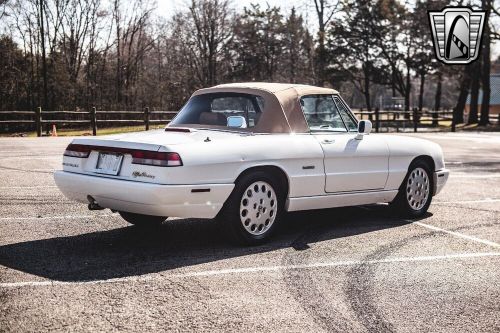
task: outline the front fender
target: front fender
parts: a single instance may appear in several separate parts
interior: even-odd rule
[[[387,182],[386,189],[398,189],[408,171],[409,166],[414,159],[420,156],[430,156],[434,162],[435,169],[434,171],[441,170],[445,168],[442,148],[436,143],[423,139],[412,137],[386,135],[385,138],[389,148],[389,177]]]

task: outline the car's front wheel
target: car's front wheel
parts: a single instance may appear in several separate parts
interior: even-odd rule
[[[427,212],[432,200],[432,194],[433,182],[431,168],[422,160],[418,160],[412,163],[406,176],[393,203],[394,206],[405,216],[415,218],[421,217]]]
[[[149,228],[158,226],[167,219],[167,217],[155,216],[139,214],[127,212],[121,212],[123,211],[119,212],[120,215],[123,219],[131,224],[135,225],[138,227],[145,228]]]
[[[239,179],[234,189],[217,218],[219,223],[226,233],[228,233],[230,238],[240,243],[253,245],[262,243],[269,238],[276,227],[284,211],[284,201],[283,192],[278,181],[263,171],[257,171],[246,175]]]

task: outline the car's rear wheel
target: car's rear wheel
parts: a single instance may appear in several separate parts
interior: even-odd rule
[[[431,169],[426,162],[422,160],[418,160],[412,163],[406,176],[393,203],[394,206],[405,216],[415,218],[421,217],[427,212],[432,200],[432,194],[433,182]]]
[[[284,201],[283,192],[278,181],[263,171],[257,171],[246,175],[239,179],[232,193],[224,205],[217,219],[221,226],[231,239],[239,243],[252,245],[262,243],[271,236],[283,214],[284,208]]]
[[[136,226],[143,228],[149,228],[158,226],[167,219],[167,217],[155,216],[139,214],[127,212],[119,212],[120,216],[126,221]]]

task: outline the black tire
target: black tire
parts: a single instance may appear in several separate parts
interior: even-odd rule
[[[271,236],[284,215],[284,211],[285,193],[279,180],[271,175],[263,171],[256,171],[242,176],[235,185],[235,187],[216,218],[218,225],[231,241],[244,245],[256,245],[261,244],[268,240]],[[247,201],[248,207],[248,216],[243,214],[245,210],[244,199],[251,200],[248,196],[249,187],[257,185],[256,191],[253,200],[264,200],[269,192],[273,192],[266,201],[254,208],[255,203]],[[255,220],[249,223],[250,216]],[[258,199],[258,196],[263,196],[263,199]],[[261,186],[265,186],[263,192]],[[251,230],[255,224],[255,230]],[[272,218],[275,220],[267,221]]]
[[[129,223],[141,228],[153,228],[158,226],[167,219],[167,217],[155,216],[139,214],[127,212],[122,212],[118,212],[122,218]]]
[[[431,203],[433,194],[433,175],[432,168],[423,160],[415,160],[410,166],[407,174],[400,187],[397,195],[391,204],[398,214],[404,217],[413,218],[418,218],[423,216],[427,211]],[[412,196],[414,189],[418,190],[419,196],[417,200]],[[413,181],[414,175],[419,177],[418,181]],[[425,172],[425,176],[418,176],[422,171]],[[410,177],[412,177],[412,181],[409,182]],[[425,203],[423,203],[424,198],[426,196]],[[424,181],[426,176],[427,182]],[[410,186],[414,187],[409,189]]]

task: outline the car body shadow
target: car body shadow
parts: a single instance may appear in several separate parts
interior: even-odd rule
[[[179,268],[272,251],[285,248],[293,248],[298,251],[307,250],[311,243],[373,232],[378,230],[403,226],[411,221],[393,217],[387,206],[381,205],[330,209],[293,213],[287,215],[275,236],[269,243],[260,246],[246,247],[232,245],[225,239],[213,221],[198,219],[181,219],[169,221],[154,231],[144,231],[132,226],[99,232],[31,241],[0,246],[0,264],[13,269],[53,280],[64,281],[90,281],[141,275],[166,271]]]

